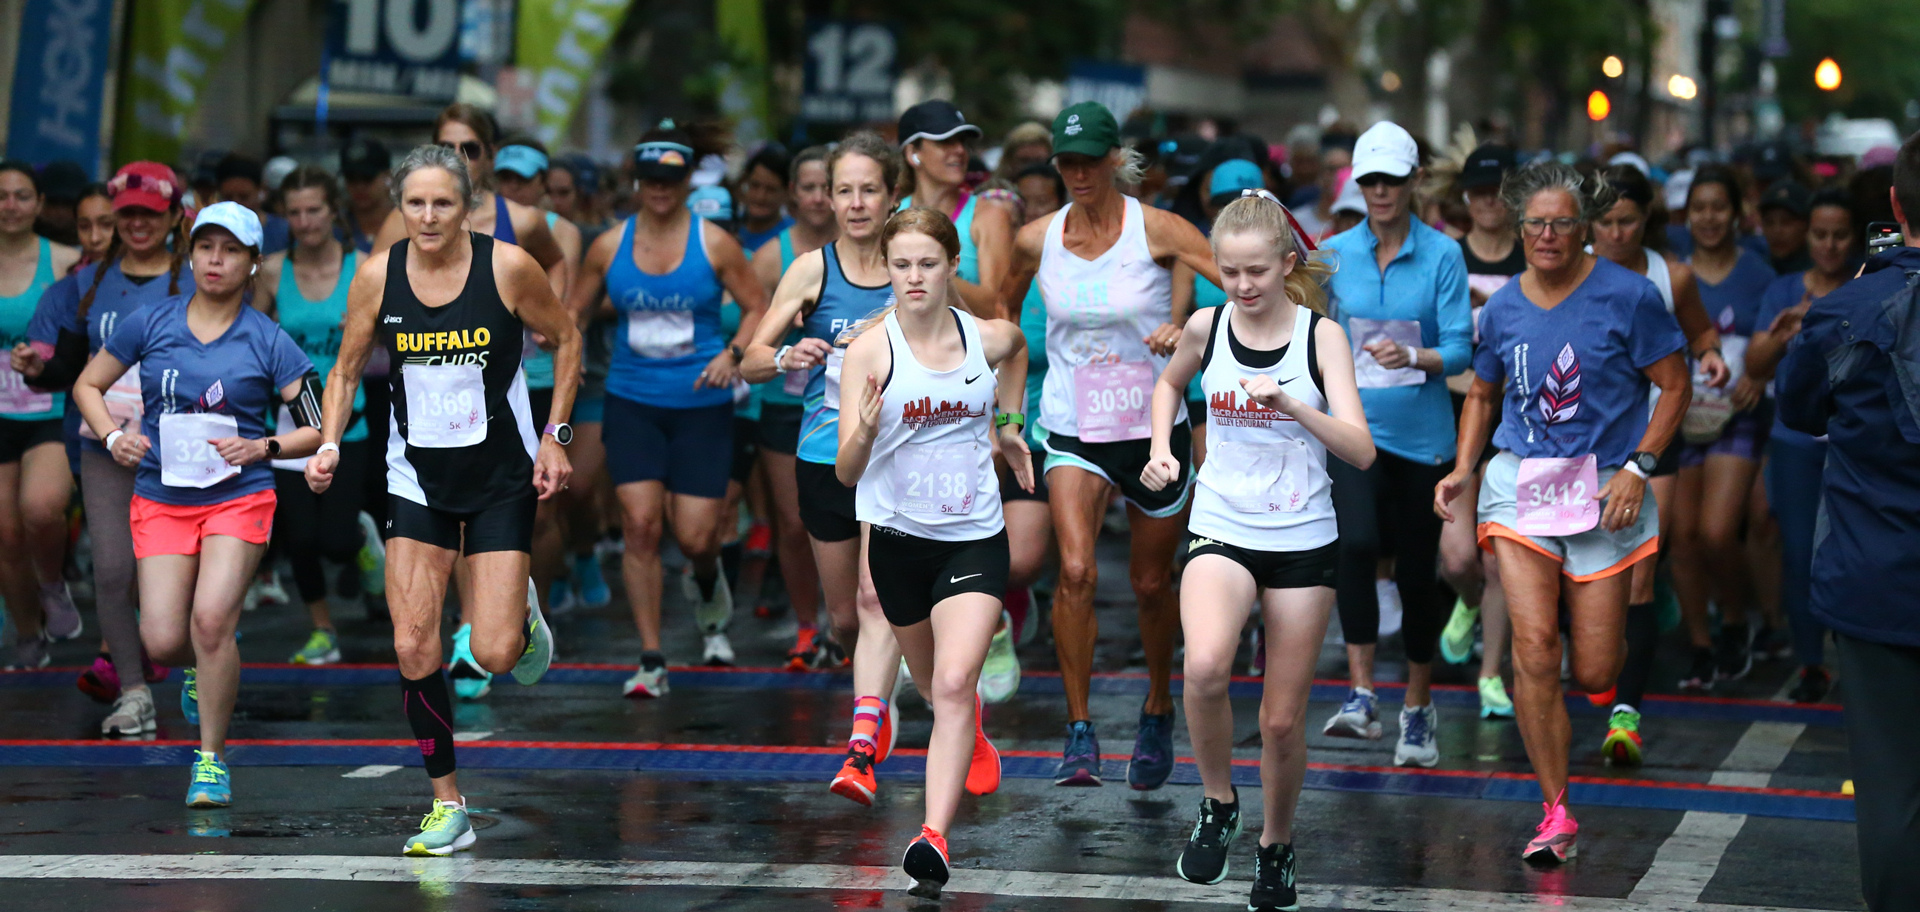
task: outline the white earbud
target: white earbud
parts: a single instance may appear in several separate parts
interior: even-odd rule
[[[250,277],[257,274],[258,267],[257,263],[250,267]]]
[[[917,167],[921,165],[921,161],[917,153],[911,155],[911,161],[913,165]]]

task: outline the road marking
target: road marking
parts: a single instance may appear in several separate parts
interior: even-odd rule
[[[380,856],[65,855],[0,855],[0,878],[158,881],[224,879],[387,882],[392,883],[647,887],[663,886],[841,891],[905,890],[905,875],[889,867],[711,862],[569,861],[459,857],[435,860]],[[1679,902],[1663,898],[1652,902],[1603,897],[1481,892],[1463,890],[1303,884],[1302,905],[1339,910],[1397,909],[1412,912],[1521,912],[1550,904],[1559,912],[1790,912],[1782,908]],[[1245,881],[1203,887],[1171,878],[956,868],[945,892],[1037,898],[1230,904],[1245,903]]]
[[[343,774],[341,778],[380,778],[404,768],[397,765],[371,764],[362,766]]]
[[[452,739],[456,742],[467,742],[484,740],[494,733],[491,731],[468,731],[466,732],[456,732],[452,735]]]
[[[1757,788],[1767,788],[1773,773],[1782,763],[1807,727],[1802,723],[1756,722],[1752,724],[1709,780],[1711,785]]]

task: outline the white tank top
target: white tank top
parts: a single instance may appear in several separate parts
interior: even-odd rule
[[[1151,388],[1169,359],[1152,353],[1144,340],[1171,318],[1171,272],[1153,261],[1147,240],[1141,204],[1126,196],[1122,232],[1111,248],[1093,260],[1084,259],[1064,248],[1062,234],[1072,203],[1055,213],[1047,228],[1037,279],[1047,309],[1046,354],[1049,367],[1042,390],[1039,424],[1048,432],[1083,437],[1080,420],[1083,414],[1107,422],[1117,408],[1126,413],[1113,425],[1110,439],[1143,439],[1150,435],[1142,423],[1150,414]],[[1100,388],[1081,391],[1081,380],[1096,380]]]
[[[1650,248],[1644,248],[1647,265],[1646,277],[1654,284],[1661,295],[1669,314],[1675,311],[1675,304],[1670,269],[1663,254]]]
[[[1191,534],[1259,552],[1297,552],[1325,546],[1338,538],[1325,445],[1293,419],[1249,399],[1239,381],[1264,373],[1273,378],[1287,394],[1324,413],[1327,399],[1313,378],[1311,341],[1315,315],[1306,307],[1296,307],[1292,336],[1278,364],[1261,370],[1240,364],[1229,341],[1229,324],[1238,305],[1228,302],[1216,316],[1200,381],[1207,405],[1207,458],[1198,474],[1189,526]]]
[[[977,323],[971,315],[949,307],[960,328],[966,353],[959,367],[937,372],[920,364],[903,335],[896,314],[890,312],[883,321],[891,353],[891,371],[885,387],[879,425],[866,470],[856,489],[857,519],[927,539],[952,542],[984,540],[1005,528],[990,442],[997,382],[987,361]]]

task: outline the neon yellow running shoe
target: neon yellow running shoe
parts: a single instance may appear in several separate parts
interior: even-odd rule
[[[417,857],[439,857],[470,848],[476,840],[465,805],[434,799],[432,811],[422,820],[420,833],[408,839],[403,851],[404,856]]]
[[[1461,598],[1456,603],[1450,618],[1443,630],[1440,640],[1440,648],[1444,659],[1450,664],[1463,664],[1471,658],[1474,630],[1480,611],[1478,607],[1469,607]]]
[[[1603,745],[1603,755],[1610,764],[1617,766],[1640,766],[1643,761],[1643,742],[1638,730],[1642,714],[1636,711],[1617,708],[1611,715],[1608,732]]]
[[[1481,706],[1482,719],[1503,718],[1514,718],[1515,714],[1513,704],[1506,691],[1502,677],[1496,676],[1479,678],[1478,684]]]

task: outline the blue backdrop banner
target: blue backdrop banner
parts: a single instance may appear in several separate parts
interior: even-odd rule
[[[17,64],[13,74],[7,148],[7,157],[40,163],[64,158],[80,163],[91,175],[98,177],[106,74],[108,70],[114,0],[27,0],[21,24]]]

